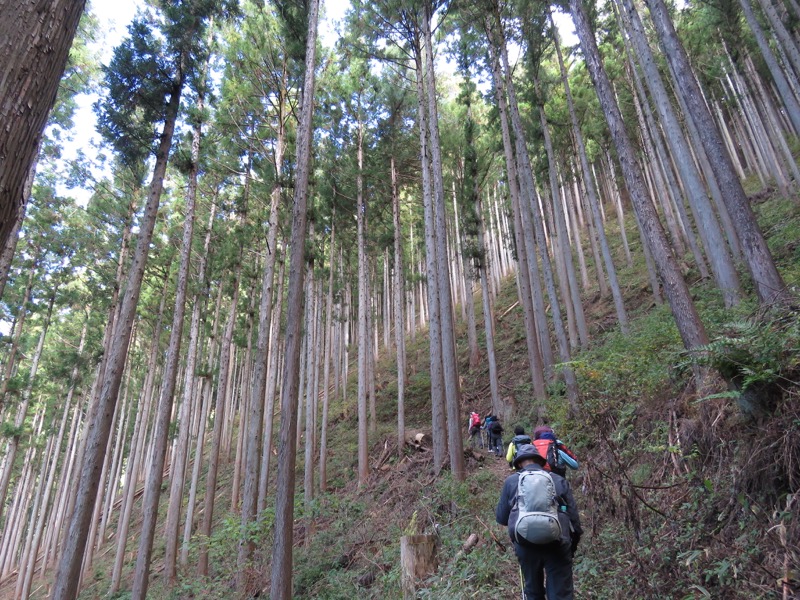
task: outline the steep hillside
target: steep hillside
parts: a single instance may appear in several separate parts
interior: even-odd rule
[[[592,348],[573,357],[581,388],[581,413],[576,419],[568,419],[556,385],[546,407],[547,420],[577,453],[582,463],[578,471],[569,475],[587,532],[574,564],[578,598],[788,598],[798,591],[800,525],[796,521],[800,483],[800,357],[800,322],[798,310],[758,311],[746,304],[732,311],[721,310],[714,293],[697,283],[694,294],[714,341],[702,356],[685,355],[667,307],[653,304],[644,273],[637,268],[621,272],[633,320],[631,334],[625,338],[609,326],[613,309],[610,299],[586,298],[592,325]],[[345,402],[331,407],[329,490],[314,502],[311,531],[307,531],[301,493],[297,497],[294,582],[296,598],[400,598],[400,536],[413,531],[437,535],[439,571],[422,585],[418,598],[519,597],[519,573],[505,530],[494,523],[494,506],[508,469],[503,460],[481,451],[467,450],[468,478],[457,484],[446,470],[436,477],[424,438],[421,446],[409,444],[398,454],[395,441],[395,369],[391,356],[382,356],[378,368],[378,430],[371,438],[372,475],[365,489],[357,490],[355,380]],[[508,280],[497,302],[497,346],[503,396],[515,402],[517,418],[505,424],[508,432],[518,423],[530,428],[536,425],[527,374],[524,335],[513,282]],[[211,540],[213,578],[203,581],[186,572],[171,596],[163,590],[157,571],[150,588],[150,598],[230,598],[233,592],[238,520],[232,512]],[[772,200],[759,206],[761,220],[787,282],[796,289],[800,280],[800,210],[795,202]],[[430,431],[426,337],[420,334],[409,346],[409,379],[406,420],[409,437]],[[771,394],[772,412],[745,418],[722,379],[715,379],[709,365],[725,372],[725,366],[736,365],[750,393]],[[460,346],[464,423],[470,409],[484,413],[490,405],[486,361],[470,372],[464,342]],[[271,515],[267,516],[260,531],[253,532],[259,548],[250,575],[253,590],[268,590]],[[103,598],[108,583],[100,559],[95,580],[81,598]],[[473,532],[480,540],[469,553],[461,549]],[[703,392],[694,389],[697,374],[707,374]],[[220,483],[225,507],[226,478]]]

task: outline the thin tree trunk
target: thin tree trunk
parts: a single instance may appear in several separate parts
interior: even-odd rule
[[[475,205],[475,212],[478,219],[477,227],[479,263],[477,267],[480,279],[483,306],[484,326],[492,403],[492,412],[500,415],[503,408],[499,392],[499,384],[494,342],[495,332],[495,323],[493,303],[489,288],[488,255],[485,242],[483,211],[481,196],[477,180],[475,180],[472,194]]]
[[[745,18],[754,36],[762,55],[780,95],[795,132],[800,132],[800,105],[790,87],[785,74],[774,55],[766,38],[765,34],[758,21],[748,0],[738,0]],[[659,34],[662,39],[665,34],[665,30],[659,29]],[[661,28],[662,22],[658,21],[656,26]],[[657,16],[653,15],[654,21]]]
[[[463,481],[466,477],[464,464],[463,445],[463,437],[461,432],[460,403],[461,398],[455,348],[452,298],[447,257],[447,241],[444,191],[435,84],[434,62],[430,27],[433,9],[429,0],[424,3],[424,16],[422,20],[422,35],[425,47],[425,56],[428,111],[428,126],[430,138],[431,163],[434,194],[433,199],[433,211],[435,227],[437,271],[436,284],[439,288],[443,376],[445,387],[448,441],[451,472],[457,481]]]
[[[157,361],[160,351],[160,336],[162,329],[162,321],[166,304],[168,279],[165,279],[165,287],[162,291],[160,305],[147,365],[147,373],[141,395],[141,399],[129,452],[127,471],[123,490],[121,512],[116,528],[117,546],[109,593],[115,594],[119,589],[128,536],[130,519],[139,477],[140,466],[145,452],[145,440],[147,433],[150,413],[153,401],[153,388],[155,376],[157,369]]]
[[[316,389],[313,383],[315,369],[314,365],[317,348],[316,326],[317,300],[313,261],[309,261],[306,279],[306,327],[307,351],[306,356],[307,368],[305,428],[304,465],[304,480],[303,491],[305,532],[304,543],[306,547],[310,546],[313,533],[313,513],[312,506],[314,498],[314,462],[316,458],[315,445]],[[309,238],[314,238],[314,227],[312,222],[309,226]]]
[[[536,329],[531,281],[532,273],[528,262],[536,262],[536,255],[528,256],[522,223],[522,210],[516,164],[508,123],[506,98],[503,91],[502,78],[500,71],[500,63],[494,40],[493,28],[488,17],[485,28],[489,42],[494,87],[500,118],[502,136],[506,162],[507,178],[512,205],[514,224],[514,237],[518,266],[517,272],[521,281],[519,294],[523,308],[523,319],[525,327],[528,358],[534,396],[541,399],[546,398],[546,386],[544,376],[544,368]]]
[[[179,422],[180,428],[171,469],[170,494],[164,533],[165,540],[164,577],[168,586],[173,586],[176,580],[176,564],[179,535],[180,513],[184,487],[186,466],[188,460],[192,419],[198,412],[193,406],[195,401],[197,376],[196,372],[200,338],[200,316],[208,294],[208,283],[206,273],[210,249],[212,229],[217,207],[216,202],[211,202],[203,248],[198,269],[197,281],[201,283],[202,291],[194,294],[192,302],[192,313],[186,365],[184,373],[184,385]],[[201,460],[198,455],[195,460]]]
[[[292,552],[296,454],[294,450],[297,413],[300,340],[301,321],[304,301],[303,284],[305,263],[306,213],[311,153],[312,122],[314,98],[316,43],[319,0],[311,0],[308,4],[308,37],[306,47],[304,84],[301,100],[301,113],[297,136],[297,153],[292,230],[287,319],[283,384],[281,391],[281,421],[278,478],[275,506],[275,521],[270,594],[271,600],[290,600],[292,595]]]
[[[427,309],[428,331],[429,329],[432,419],[433,459],[434,472],[438,473],[444,464],[447,445],[443,365],[442,364],[441,319],[441,309],[438,296],[440,289],[436,284],[438,267],[433,208],[433,196],[429,150],[429,133],[427,123],[429,117],[425,103],[425,91],[423,83],[424,73],[421,43],[417,35],[415,47],[415,68],[418,98],[418,125],[420,140],[420,149],[424,212]]]
[[[165,366],[154,428],[151,469],[148,475],[142,507],[143,519],[135,569],[131,597],[136,600],[144,600],[147,595],[152,548],[156,525],[171,418],[176,385],[183,330],[187,289],[195,218],[195,204],[199,166],[199,157],[202,132],[202,123],[198,120],[194,127],[191,155],[192,159],[187,190],[180,264],[176,280],[175,303]],[[198,109],[203,110],[202,94],[198,102]]]
[[[327,492],[327,443],[330,385],[330,368],[332,345],[335,329],[333,321],[333,278],[336,235],[335,220],[335,208],[331,218],[331,231],[329,251],[328,278],[323,335],[324,335],[323,366],[323,373],[322,392],[323,396],[319,451],[319,488],[322,493]]]
[[[269,347],[269,360],[267,372],[266,401],[266,407],[264,417],[264,445],[260,468],[258,501],[257,506],[257,514],[261,515],[266,505],[266,498],[272,452],[272,444],[275,396],[280,372],[280,350],[278,342],[278,337],[280,329],[280,316],[282,312],[283,300],[283,292],[285,280],[285,261],[281,260],[278,278],[278,286],[276,296],[276,304],[273,312],[275,316],[272,320]]]
[[[615,102],[610,83],[601,62],[595,39],[589,25],[581,0],[570,0],[570,8],[590,75],[596,90],[614,141],[634,208],[641,216],[641,226],[645,233],[644,238],[651,248],[655,260],[682,339],[687,350],[707,343],[708,339],[686,284],[682,277],[657,216],[650,201],[645,195],[641,174],[637,167],[631,144],[626,132],[619,109]]]
[[[366,206],[363,190],[363,127],[359,120],[357,136],[358,143],[357,152],[357,173],[356,177],[357,197],[357,233],[358,255],[358,332],[357,336],[358,354],[358,386],[357,390],[358,420],[358,483],[359,489],[363,487],[369,474],[368,453],[367,379],[368,375],[367,362],[369,358],[367,313],[369,309],[368,304],[367,264],[365,234],[365,226]],[[360,119],[360,105],[358,118]]]
[[[621,332],[626,335],[629,333],[629,323],[616,271],[600,213],[599,202],[593,182],[582,134],[577,118],[565,67],[563,61],[559,39],[552,21],[552,14],[548,13],[553,31],[557,57],[559,64],[563,86],[565,90],[573,133],[573,137],[577,146],[583,178],[583,182],[587,193],[587,200],[591,213],[591,218],[598,236],[606,272],[607,273]]]
[[[698,84],[692,72],[684,49],[677,37],[663,0],[646,0],[669,62],[677,79],[680,93],[687,103],[691,116],[697,126],[703,146],[709,157],[713,171],[722,191],[722,197],[729,212],[760,301],[764,303],[788,300],[791,296],[776,267],[762,233],[755,219],[752,209],[704,100]]]
[[[400,196],[398,186],[398,176],[394,153],[390,157],[392,207],[394,238],[394,266],[393,277],[394,321],[397,375],[397,438],[398,454],[402,455],[405,444],[405,388],[407,375],[405,338],[403,325],[404,321],[403,305],[405,297],[403,259],[402,231],[400,213]]]
[[[11,436],[8,442],[4,459],[2,476],[0,480],[0,517],[1,515],[12,474],[14,470],[14,465],[22,431],[22,427],[26,418],[31,399],[33,384],[35,380],[47,332],[50,324],[55,297],[59,287],[57,283],[51,293],[38,342],[33,355],[27,384],[22,394],[22,399],[14,422],[15,434]]]
[[[203,519],[199,532],[201,538],[198,556],[197,574],[203,576],[208,576],[208,548],[207,541],[210,536],[213,522],[213,513],[216,497],[219,463],[223,440],[228,390],[229,377],[231,369],[232,357],[233,333],[236,320],[241,278],[242,263],[240,254],[234,269],[232,297],[227,320],[220,347],[220,364],[218,384],[214,407],[214,423],[211,452],[208,457],[208,469],[206,477],[206,489],[204,499]],[[244,222],[244,217],[240,214],[240,220]]]

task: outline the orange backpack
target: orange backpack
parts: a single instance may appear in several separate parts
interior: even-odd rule
[[[559,460],[555,441],[548,439],[535,439],[532,443],[538,452],[547,461],[543,468],[547,471],[552,471],[554,467],[558,468]]]

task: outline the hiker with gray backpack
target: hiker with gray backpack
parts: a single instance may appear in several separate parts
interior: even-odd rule
[[[546,461],[532,444],[520,446],[512,465],[517,471],[505,480],[496,511],[496,522],[507,527],[520,567],[524,600],[574,600],[572,565],[574,555],[583,532],[576,504],[567,480],[559,475],[547,471],[543,468]],[[546,574],[546,587],[542,574]]]

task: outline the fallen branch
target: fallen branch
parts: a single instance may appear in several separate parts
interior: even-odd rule
[[[501,314],[497,317],[497,321],[499,321],[512,310],[519,305],[519,301],[517,301],[513,304]]]
[[[504,553],[506,549],[505,544],[500,541],[496,536],[492,530],[488,527],[480,517],[476,515],[477,520],[484,528],[489,534],[493,540]]]

